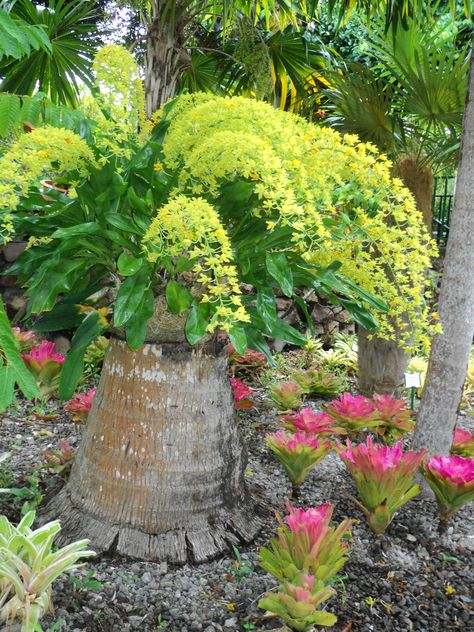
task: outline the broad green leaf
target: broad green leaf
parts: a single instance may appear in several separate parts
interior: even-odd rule
[[[20,356],[18,343],[12,331],[11,326],[4,308],[3,302],[0,296],[0,350],[3,354],[10,371],[13,373],[15,382],[19,387],[23,394],[28,399],[33,399],[41,396],[35,380],[31,373],[29,372]]]
[[[126,279],[122,284],[119,290],[115,301],[114,316],[114,325],[118,327],[126,323],[135,312],[143,299],[143,296],[149,282],[149,271],[148,266],[142,266],[136,273]]]
[[[15,378],[14,373],[10,365],[5,365],[0,367],[0,411],[5,411],[12,402],[14,398],[14,392]]]
[[[190,312],[186,321],[185,330],[187,340],[192,345],[197,343],[205,336],[209,322],[209,303],[199,303],[193,301]]]
[[[60,398],[66,400],[71,398],[78,383],[82,375],[84,366],[84,355],[87,348],[90,343],[103,332],[105,328],[97,311],[93,312],[86,317],[77,330],[73,337],[71,344],[71,348],[67,355],[62,369],[60,382],[59,393]]]
[[[154,315],[154,297],[151,289],[147,289],[144,294],[141,302],[136,311],[126,323],[125,328],[126,339],[128,344],[131,349],[137,349],[145,342],[146,338],[148,320]]]
[[[139,197],[131,185],[127,190],[127,198],[132,208],[144,214],[148,214],[148,206],[143,198]]]
[[[137,258],[125,252],[122,252],[117,261],[117,265],[119,273],[123,276],[130,276],[136,273],[140,269],[143,264],[143,259]]]
[[[188,310],[191,305],[193,299],[189,290],[174,280],[170,280],[166,287],[165,294],[169,311],[174,314],[181,314]]]
[[[269,273],[275,280],[285,295],[291,297],[293,293],[293,278],[292,271],[287,261],[285,253],[266,253],[266,266]]]
[[[243,327],[235,326],[227,333],[232,344],[238,353],[244,353],[247,349],[247,338],[245,330]]]
[[[277,314],[275,296],[272,288],[266,287],[258,288],[257,297],[257,310],[262,318],[263,319],[269,322],[273,322],[276,318]]]

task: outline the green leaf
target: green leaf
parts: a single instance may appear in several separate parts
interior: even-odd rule
[[[71,348],[67,355],[62,369],[59,390],[59,398],[66,400],[71,398],[78,383],[82,375],[84,366],[84,355],[87,348],[90,343],[103,332],[105,328],[98,312],[93,312],[86,317],[79,327],[74,335]]]
[[[104,213],[104,219],[110,224],[116,228],[125,232],[134,234],[142,236],[143,232],[129,217],[113,212]]]
[[[148,214],[148,208],[147,203],[142,199],[144,198],[139,197],[132,186],[127,189],[127,198],[132,208],[144,214]]]
[[[273,322],[277,318],[276,302],[274,293],[272,288],[267,287],[263,287],[258,289],[256,306],[258,312],[263,319],[269,322]]]
[[[119,290],[115,301],[114,316],[114,325],[118,327],[126,323],[135,312],[140,304],[149,281],[149,271],[148,266],[142,266],[135,274],[127,278],[122,284]]]
[[[193,299],[189,290],[174,280],[170,280],[166,287],[165,293],[169,311],[174,314],[182,314],[190,307]]]
[[[125,328],[126,339],[128,344],[131,349],[137,349],[145,342],[146,338],[148,320],[154,315],[154,297],[151,289],[147,289],[139,306],[136,311],[126,323]]]
[[[0,298],[0,350],[3,354],[10,371],[13,373],[15,382],[21,390],[24,396],[28,399],[33,399],[41,396],[38,387],[34,378],[25,365],[20,355],[17,341],[12,331],[1,297]]]
[[[182,256],[179,256],[176,262],[175,266],[177,273],[181,273],[187,271],[189,271],[194,265],[196,261],[196,259],[190,259],[186,257]]]
[[[287,261],[285,253],[266,253],[266,267],[269,273],[275,280],[285,295],[291,297],[293,293],[293,278],[292,271]]]
[[[4,366],[0,366],[0,411],[5,411],[12,402],[14,398],[14,392],[15,378],[14,373],[10,365],[6,365]]]
[[[234,325],[228,333],[230,341],[238,353],[244,353],[247,349],[247,338],[245,330],[243,327],[235,326]]]
[[[123,276],[130,276],[136,273],[140,269],[143,264],[143,259],[137,258],[130,254],[126,252],[122,252],[117,261],[117,265],[119,273]]]
[[[83,321],[83,314],[81,314],[75,304],[67,302],[68,303],[59,303],[48,313],[42,316],[32,327],[34,331],[43,332],[48,332],[72,329],[78,326]]]
[[[193,301],[190,312],[186,321],[185,330],[187,340],[192,345],[200,341],[205,335],[207,331],[208,321],[210,309],[208,303],[198,303],[197,301]]]
[[[266,334],[272,337],[278,338],[288,343],[296,345],[303,345],[307,343],[307,338],[281,318],[277,318],[273,323],[266,322]]]

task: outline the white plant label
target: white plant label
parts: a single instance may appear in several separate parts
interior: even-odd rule
[[[412,387],[415,388],[419,388],[421,385],[421,374],[419,373],[410,373],[408,372],[404,374],[405,382],[405,386],[408,388]]]

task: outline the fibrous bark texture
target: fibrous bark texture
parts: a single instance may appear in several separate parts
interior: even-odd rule
[[[147,35],[147,48],[145,58],[145,80],[144,85],[147,116],[149,117],[164,104],[175,96],[180,72],[181,51],[175,39],[173,30],[170,28],[168,32],[161,27],[159,20],[155,20],[149,27]]]
[[[112,339],[105,361],[100,383],[68,484],[47,506],[47,518],[61,518],[64,541],[87,537],[97,551],[113,550],[132,557],[183,563],[187,560],[200,562],[212,558],[227,548],[229,543],[251,540],[261,526],[244,484],[245,455],[234,418],[231,392],[227,375],[227,357],[209,346],[195,351],[185,344],[146,344],[136,351],[131,351],[123,340]]]
[[[458,169],[454,205],[444,265],[444,273],[441,284],[438,309],[443,332],[434,338],[421,402],[418,414],[414,440],[416,447],[426,447],[430,453],[448,453],[450,449],[468,363],[474,331],[474,118],[474,71],[473,56],[471,56],[470,78],[463,124],[463,132]]]
[[[401,349],[396,340],[385,340],[378,338],[374,335],[369,339],[369,333],[362,328],[358,329],[358,372],[359,390],[365,395],[370,396],[375,392],[379,394],[389,394],[393,396],[400,396],[404,386],[404,376],[409,358],[405,352]]]
[[[405,155],[396,162],[394,172],[403,182],[410,191],[414,197],[418,210],[422,212],[425,225],[430,235],[432,231],[432,197],[434,180],[431,165],[422,165],[416,156]]]

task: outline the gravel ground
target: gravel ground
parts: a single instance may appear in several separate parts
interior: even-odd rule
[[[44,630],[58,622],[54,630],[73,632],[88,631],[125,632],[131,630],[146,632],[165,630],[176,632],[280,629],[276,619],[265,619],[257,604],[262,593],[276,586],[276,581],[258,568],[258,549],[276,529],[274,510],[283,513],[289,487],[282,470],[262,441],[265,431],[272,428],[273,414],[263,401],[255,411],[239,413],[238,422],[249,448],[249,461],[246,475],[250,489],[269,509],[262,532],[252,545],[240,549],[244,570],[237,569],[235,553],[203,565],[178,567],[120,558],[99,557],[74,573],[76,582],[68,576],[54,583],[55,614],[44,619]],[[346,495],[354,492],[350,479],[338,457],[331,453],[317,467],[302,488],[301,504],[308,506],[330,501],[335,505],[334,520],[352,517],[361,520],[354,527],[350,559],[336,585],[337,593],[326,606],[339,617],[334,632],[443,632],[451,630],[474,631],[474,576],[472,563],[474,547],[474,502],[459,511],[445,535],[438,535],[436,505],[431,497],[419,497],[401,509],[381,541],[377,542],[367,527],[363,516]],[[45,461],[40,453],[57,447],[59,438],[65,438],[75,448],[80,440],[81,428],[73,423],[50,402],[48,410],[35,413],[31,405],[21,404],[0,418],[0,452],[11,451],[9,484],[23,485],[26,478]],[[55,492],[63,481],[57,474],[42,470],[40,488],[46,494]],[[0,510],[12,519],[18,520],[19,510],[4,496]],[[461,425],[473,428],[473,420],[463,417]]]

